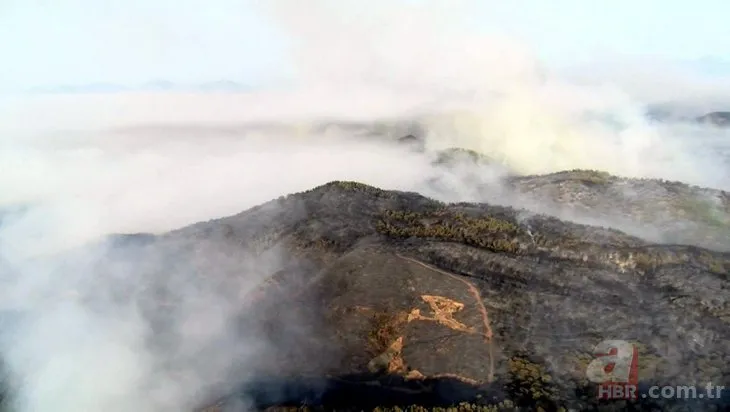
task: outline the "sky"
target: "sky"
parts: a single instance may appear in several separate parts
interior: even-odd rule
[[[256,0],[1,0],[0,5],[0,90],[107,82],[123,84],[137,84],[160,80],[186,83],[225,80],[254,84],[276,81],[291,75],[287,36],[258,8]],[[527,43],[545,65],[562,67],[611,56],[650,56],[721,72],[730,67],[730,27],[725,21],[730,5],[721,0],[698,0],[691,2],[648,0],[561,0],[465,1],[466,13],[454,24],[489,33],[507,34]],[[442,0],[442,6],[460,1]],[[387,3],[371,0],[368,5]]]

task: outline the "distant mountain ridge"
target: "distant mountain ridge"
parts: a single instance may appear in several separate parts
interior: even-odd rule
[[[645,115],[650,121],[666,122],[697,123],[720,127],[730,127],[730,110],[718,110],[701,112],[702,114],[691,113],[693,110],[681,107],[674,107],[670,105],[652,105],[647,108]]]
[[[697,121],[705,124],[709,124],[720,127],[730,127],[730,111],[716,111],[701,116],[696,119]]]
[[[210,92],[247,92],[255,89],[253,86],[229,80],[222,80],[200,83],[177,83],[165,80],[156,80],[137,85],[126,85],[117,83],[97,82],[98,83],[63,85],[38,87],[26,90],[31,93],[51,94],[96,93],[114,93],[138,91],[187,91]]]

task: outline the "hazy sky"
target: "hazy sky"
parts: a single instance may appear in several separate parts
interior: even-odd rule
[[[257,13],[251,0],[0,0],[0,89],[101,82],[133,84],[162,79],[180,82],[199,82],[226,79],[252,83],[287,70],[286,38],[263,16]],[[730,27],[725,20],[730,8],[727,2],[719,0],[671,1],[661,0],[517,0],[513,2],[483,0],[474,2],[464,25],[480,30],[509,33],[531,44],[546,63],[561,65],[582,61],[609,53],[618,53],[684,60],[704,59],[707,65],[713,64],[713,59],[730,60]]]

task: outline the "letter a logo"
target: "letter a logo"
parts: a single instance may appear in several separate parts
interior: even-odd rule
[[[600,342],[595,348],[593,352],[596,357],[587,367],[586,374],[590,381],[598,383],[625,383],[634,385],[638,383],[638,351],[634,344],[621,340],[608,340]]]

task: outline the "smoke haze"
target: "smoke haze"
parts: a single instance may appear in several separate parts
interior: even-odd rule
[[[517,174],[539,174],[577,168],[596,169],[627,177],[657,177],[730,191],[730,137],[727,132],[693,125],[650,123],[645,116],[647,105],[691,95],[694,100],[727,98],[723,87],[709,91],[707,79],[673,77],[665,86],[633,84],[627,77],[556,72],[542,66],[528,45],[507,36],[460,28],[459,22],[469,11],[470,2],[412,2],[399,6],[384,2],[268,1],[260,12],[288,36],[297,86],[284,91],[239,94],[149,93],[4,97],[0,107],[0,262],[3,279],[2,306],[7,312],[29,310],[2,345],[8,369],[21,380],[16,411],[174,411],[193,408],[220,379],[235,372],[240,380],[260,366],[265,340],[230,328],[238,300],[291,258],[281,250],[263,258],[240,250],[205,249],[200,259],[220,259],[221,277],[231,277],[231,297],[204,283],[174,281],[181,307],[173,326],[181,343],[174,357],[163,356],[148,346],[149,320],[133,297],[118,301],[103,294],[142,287],[141,275],[124,272],[132,257],[111,257],[113,246],[93,247],[58,264],[57,255],[115,233],[161,233],[198,222],[233,214],[288,193],[310,189],[331,180],[354,180],[384,188],[415,191],[447,201],[477,200],[519,205],[520,199],[506,198],[500,185],[503,169],[488,167],[447,171],[433,166],[433,151],[457,146],[482,152]],[[392,141],[408,131],[412,124],[425,134],[426,153],[406,150]],[[188,269],[173,266],[166,278],[189,279]],[[100,266],[115,274],[108,282],[96,276]],[[466,174],[493,188],[478,191]],[[435,177],[447,183],[441,189],[429,183]],[[358,131],[347,124],[360,123]]]

